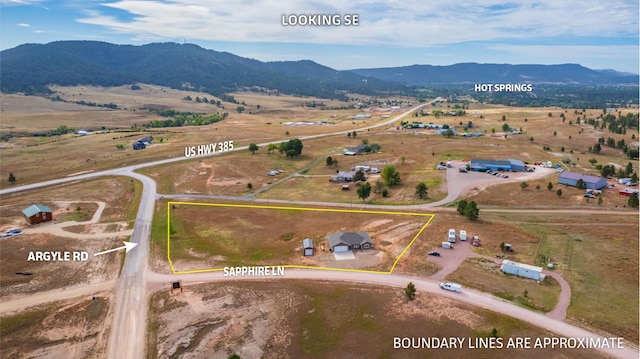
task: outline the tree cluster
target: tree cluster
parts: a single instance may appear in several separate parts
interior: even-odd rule
[[[457,212],[461,215],[465,216],[470,220],[477,220],[479,216],[479,209],[477,206],[476,202],[472,201],[467,201],[463,199],[458,202],[457,207]]]
[[[292,158],[298,156],[302,153],[303,145],[300,139],[295,138],[285,142],[281,143],[278,148],[279,153],[284,153],[288,158]]]

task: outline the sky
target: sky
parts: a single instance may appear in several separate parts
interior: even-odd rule
[[[575,63],[594,69],[611,69],[639,74],[639,0],[515,0],[508,2],[493,0],[434,1],[430,0],[307,0],[224,0],[0,0],[0,49],[4,50],[26,43],[45,43],[61,40],[95,40],[121,44],[139,45],[154,42],[188,42],[207,48],[265,61],[279,61],[308,59],[339,70],[361,68],[404,66],[416,64],[447,65],[464,62],[526,64],[552,64]],[[309,19],[304,15],[337,15],[341,23],[326,26],[292,25],[292,21]],[[346,18],[358,16],[358,25],[346,25]]]

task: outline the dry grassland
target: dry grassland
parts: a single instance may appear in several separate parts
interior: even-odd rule
[[[323,100],[285,96],[268,96],[259,112],[238,114],[235,110],[236,104],[224,103],[225,110],[213,105],[182,100],[187,94],[193,98],[207,94],[174,90],[153,86],[142,85],[143,90],[133,91],[127,87],[107,88],[85,87],[58,88],[59,95],[66,100],[116,104],[121,108],[114,110],[53,101],[39,97],[1,94],[0,99],[3,109],[3,123],[0,129],[0,135],[14,134],[8,142],[1,142],[3,166],[0,170],[0,178],[7,178],[10,171],[14,174],[21,185],[69,175],[83,171],[94,171],[168,158],[184,156],[184,147],[233,140],[236,147],[276,140],[287,139],[286,132],[292,137],[322,133],[351,131],[361,126],[374,124],[382,120],[378,115],[369,120],[356,122],[346,119],[357,110],[328,111],[300,106],[305,102]],[[223,121],[207,126],[149,129],[141,129],[142,125],[156,119],[164,119],[140,108],[146,105],[207,114],[229,112],[229,117]],[[30,133],[50,131],[63,124],[71,128],[96,131],[92,135],[82,136],[72,134],[49,137],[33,137]],[[314,120],[322,118],[335,124],[322,126],[284,126],[280,123],[299,120]],[[133,151],[131,147],[136,140],[151,135],[155,138],[155,144],[143,151]],[[239,94],[239,99],[254,107],[249,101],[258,100],[259,94]],[[43,163],[57,164],[42,172]],[[0,181],[0,187],[5,188],[9,185],[7,181]],[[116,145],[127,146],[124,150],[117,149]]]
[[[492,257],[500,255],[512,260],[545,267],[548,259],[555,264],[556,269],[570,284],[572,291],[572,300],[568,310],[568,320],[579,326],[598,331],[624,337],[632,342],[638,343],[638,280],[640,262],[638,252],[638,236],[639,228],[637,217],[630,215],[557,214],[483,213],[481,209],[481,220],[476,223],[464,223],[454,228],[467,229],[467,233],[480,235],[482,245],[474,250],[478,253]],[[524,288],[533,293],[525,284],[526,280],[515,280],[495,273],[495,268],[473,262],[464,265],[452,277],[469,285],[496,293],[503,292],[517,302],[525,299],[523,294]],[[442,216],[436,216],[429,228],[444,236],[446,230],[440,221]],[[502,253],[499,248],[500,242],[513,244],[513,253]],[[548,304],[540,307],[549,310]],[[507,284],[513,289],[503,288]]]
[[[0,318],[0,345],[2,349],[2,357],[7,359],[22,358],[95,358],[104,357],[106,352],[112,315],[112,296],[108,293],[97,293],[94,301],[91,297],[51,303],[8,315]]]
[[[469,349],[469,338],[487,338],[494,327],[500,337],[550,337],[550,333],[532,327],[520,321],[437,296],[417,294],[415,301],[407,302],[401,289],[350,284],[278,280],[274,282],[250,282],[201,285],[186,288],[186,292],[174,294],[163,292],[155,294],[150,301],[148,358],[187,356],[194,358],[226,358],[233,354],[246,358],[422,358],[428,357],[449,358],[538,358],[546,356],[566,358],[604,358],[596,351],[575,350],[509,349]],[[413,337],[464,338],[464,349],[393,349],[393,337]]]
[[[199,206],[186,204],[175,204],[175,208],[171,210],[171,259],[176,271],[198,270],[241,265],[279,265],[292,264],[309,266],[377,270],[386,271],[430,217],[383,214],[323,212],[303,210],[288,210]],[[339,231],[366,231],[374,241],[375,250],[355,251],[356,260],[336,261],[329,251],[330,246],[326,238],[327,234]],[[312,238],[316,249],[316,256],[302,257],[302,242],[303,238]],[[427,236],[428,228],[417,241]]]
[[[104,239],[78,239],[67,237],[56,233],[33,233],[0,239],[2,250],[0,254],[3,269],[0,273],[0,296],[20,295],[82,284],[96,283],[117,277],[124,254],[116,254],[99,257],[91,257],[88,262],[38,262],[28,261],[29,251],[87,251],[91,253],[121,245],[122,238],[113,237]],[[90,233],[95,230],[113,232],[113,228],[108,231],[108,224],[115,224],[121,229],[133,221],[137,208],[141,189],[137,183],[123,178],[104,178],[97,180],[87,181],[76,184],[61,185],[38,192],[29,192],[4,196],[0,210],[0,224],[4,230],[11,228],[33,228],[27,225],[21,211],[32,204],[37,203],[50,206],[54,212],[54,220],[59,223],[66,217],[70,220],[91,218],[97,206],[93,201],[102,201],[107,203],[98,224],[75,229],[75,233]],[[17,276],[16,271],[28,271],[34,274],[30,276]],[[37,228],[52,227],[53,221],[36,225]],[[81,212],[76,211],[77,206],[81,206]]]

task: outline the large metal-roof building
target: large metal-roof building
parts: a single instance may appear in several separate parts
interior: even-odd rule
[[[525,171],[525,165],[522,161],[514,159],[502,160],[493,160],[472,158],[469,165],[471,170],[476,171],[486,171],[490,170],[499,171],[506,171],[521,172]]]
[[[585,184],[587,189],[599,189],[603,188],[607,186],[607,179],[602,177],[588,175],[565,171],[559,176],[558,183],[567,185],[577,187],[578,180],[582,179],[583,183]]]

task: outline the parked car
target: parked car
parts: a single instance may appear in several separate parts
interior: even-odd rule
[[[440,257],[440,253],[436,251],[431,251],[427,253],[429,254],[427,255],[433,256]]]
[[[590,193],[586,193],[585,192],[584,197],[594,199],[596,198],[596,196]]]
[[[32,272],[22,271],[18,272],[16,272],[16,275],[20,275],[29,276],[33,274]]]
[[[18,229],[11,229],[7,231],[2,236],[2,237],[15,236],[22,234],[22,230]]]

